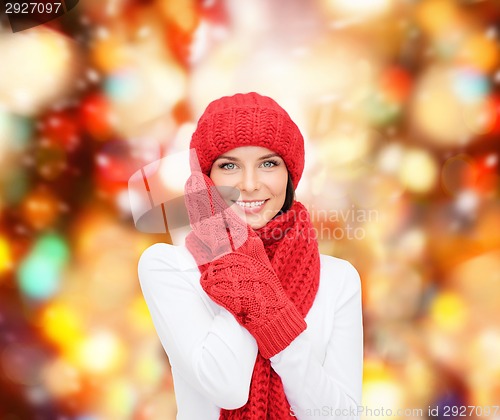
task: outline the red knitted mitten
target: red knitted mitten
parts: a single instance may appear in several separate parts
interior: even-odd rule
[[[269,262],[262,242],[258,236],[252,231],[247,242],[235,252],[227,254],[212,262],[206,271],[201,275],[201,284],[203,288],[211,298],[232,313],[240,324],[244,326],[256,339],[260,352],[264,358],[268,358],[276,354],[288,346],[306,327],[304,319],[284,291],[278,278]]]
[[[202,274],[200,281],[205,292],[216,302],[232,313],[240,324],[246,328],[256,339],[260,352],[265,359],[271,357],[285,348],[307,327],[302,316],[286,294],[267,256],[263,243],[256,233],[233,211],[224,203],[225,209],[218,215],[213,212],[222,205],[217,190],[210,189],[213,184],[209,178],[203,175],[205,183],[211,192],[204,200],[200,199],[190,203],[186,200],[192,228],[195,234],[216,250],[220,249],[219,241],[226,241],[223,234],[229,235],[235,251],[227,253],[212,261],[208,267]],[[196,207],[188,208],[195,202]],[[209,235],[217,235],[217,240]],[[201,226],[203,231],[197,231]]]
[[[210,262],[224,254],[232,252],[234,248],[242,245],[248,237],[246,225],[239,217],[229,217],[225,214],[229,212],[235,214],[228,206],[209,177],[200,172],[193,172],[185,184],[185,200],[191,227],[194,233],[209,249],[211,254],[206,256],[196,255],[198,265]],[[239,197],[237,194],[235,200]]]

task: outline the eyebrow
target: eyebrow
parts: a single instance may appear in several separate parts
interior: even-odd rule
[[[226,159],[230,161],[239,161],[239,159],[235,157],[223,155],[222,155],[215,159],[217,160],[222,159]],[[257,159],[259,160],[263,160],[268,159],[272,157],[277,157],[281,158],[281,156],[275,153],[271,153],[273,154],[264,155]]]

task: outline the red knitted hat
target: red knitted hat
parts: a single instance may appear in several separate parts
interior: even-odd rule
[[[196,129],[191,139],[190,148],[195,149],[202,172],[209,175],[213,163],[218,156],[234,148],[244,146],[259,146],[267,148],[279,154],[283,158],[295,189],[302,175],[304,164],[304,142],[301,132],[285,110],[271,98],[254,92],[244,94],[240,93],[230,96],[225,96],[210,103],[200,118]],[[191,161],[192,170],[198,167]]]

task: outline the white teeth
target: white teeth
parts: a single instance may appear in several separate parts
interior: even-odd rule
[[[261,206],[263,203],[264,205],[265,200],[262,201],[248,202],[235,201],[237,202],[235,203],[242,207],[251,208]]]

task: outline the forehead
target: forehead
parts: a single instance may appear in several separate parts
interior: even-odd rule
[[[257,159],[269,155],[277,155],[277,153],[270,149],[264,147],[258,146],[244,146],[240,147],[234,148],[222,154],[217,158],[231,157],[240,159],[253,158]]]

